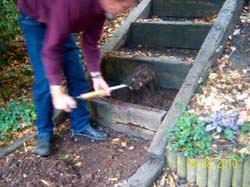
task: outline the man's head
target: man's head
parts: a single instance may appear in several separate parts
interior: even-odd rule
[[[104,11],[112,15],[113,16],[115,16],[120,13],[123,13],[128,9],[133,6],[134,2],[134,0],[99,0],[100,2],[100,4]]]

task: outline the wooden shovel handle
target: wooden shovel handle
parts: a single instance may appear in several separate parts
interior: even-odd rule
[[[78,97],[85,100],[89,100],[97,97],[105,93],[107,91],[103,90],[96,90],[98,91],[94,91],[83,94],[82,94]]]

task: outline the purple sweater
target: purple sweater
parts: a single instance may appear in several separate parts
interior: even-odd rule
[[[97,46],[102,33],[105,17],[104,12],[101,8],[98,0],[20,0],[17,6],[21,12],[40,22],[45,23],[47,27],[44,44],[42,50],[42,57],[45,68],[46,75],[50,85],[61,85],[61,74],[63,59],[63,45],[71,33],[78,33],[84,31],[81,37],[81,46],[85,60],[87,64],[88,71],[93,72],[100,71],[99,59],[100,57],[100,52]]]

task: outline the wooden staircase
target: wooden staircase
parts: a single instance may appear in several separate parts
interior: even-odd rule
[[[142,0],[139,4],[130,14],[125,22],[118,31],[102,48],[103,53],[102,70],[105,78],[110,85],[116,85],[122,83],[135,67],[142,64],[146,64],[154,71],[159,88],[165,92],[175,90],[177,94],[190,70],[197,55],[206,37],[213,25],[213,22],[201,21],[205,17],[216,17],[224,2],[220,0],[215,1],[209,0]],[[119,103],[113,99],[96,99],[91,103],[93,108],[93,119],[103,125],[118,131],[147,139],[152,139],[168,111],[155,108],[151,108],[120,101]]]

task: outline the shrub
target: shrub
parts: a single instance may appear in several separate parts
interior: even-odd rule
[[[20,29],[18,25],[18,16],[19,18],[18,12],[16,8],[16,2],[12,0],[1,0],[0,3],[0,36],[1,34],[0,41],[0,63],[2,63],[6,60],[7,56],[6,53],[8,50],[8,48],[9,44],[20,31]]]
[[[173,129],[167,131],[167,135],[168,143],[170,150],[171,151],[175,152],[179,151],[183,151],[186,156],[193,157],[200,154],[209,155],[210,153],[210,148],[212,143],[212,139],[211,135],[206,132],[205,127],[205,122],[201,120],[198,119],[196,115],[188,113],[183,105],[179,104],[182,111],[182,113],[181,117],[177,120],[176,125]]]
[[[29,104],[32,102],[27,102],[22,100],[18,101],[18,102],[14,100],[15,101],[10,101],[8,105],[0,110],[0,139],[5,141],[6,140],[10,138],[12,133],[16,132],[22,128],[26,127],[31,126],[36,117],[34,105],[32,104],[33,105]]]

